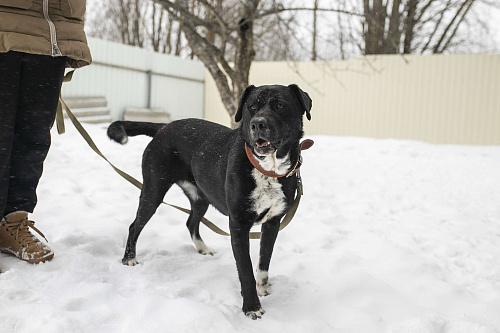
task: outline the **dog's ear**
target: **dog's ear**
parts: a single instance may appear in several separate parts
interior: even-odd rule
[[[238,108],[238,109],[235,116],[235,121],[237,122],[241,121],[242,117],[243,110],[243,106],[246,99],[251,90],[252,90],[256,87],[253,85],[251,85],[247,87],[243,93],[239,101]]]
[[[305,92],[295,84],[293,84],[288,86],[294,93],[303,108],[303,112],[306,112],[306,116],[308,120],[311,120],[311,116],[310,111],[312,107],[312,101],[308,94]]]

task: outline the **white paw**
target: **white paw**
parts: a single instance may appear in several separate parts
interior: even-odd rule
[[[257,286],[256,287],[258,296],[267,296],[271,294],[271,290],[270,286],[271,286],[270,284],[262,285],[257,284]]]
[[[213,256],[214,255],[214,251],[205,244],[202,240],[194,239],[193,238],[193,242],[196,248],[197,252],[203,255],[207,255],[208,254]]]
[[[134,266],[140,263],[138,261],[136,258],[132,258],[134,259],[128,260],[126,264],[129,266]]]
[[[246,316],[254,320],[259,319],[261,319],[263,315],[266,312],[262,309],[257,310],[259,311],[249,311],[245,313]]]
[[[269,282],[268,272],[267,271],[263,271],[257,270],[256,279],[256,284],[257,292],[258,296],[267,296],[271,294],[271,287],[270,289],[271,284]]]

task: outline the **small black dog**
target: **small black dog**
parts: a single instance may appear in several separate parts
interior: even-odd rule
[[[290,175],[300,157],[300,147],[299,142],[303,135],[303,113],[310,120],[312,101],[309,96],[296,85],[284,86],[274,85],[257,87],[249,86],[242,95],[235,118],[237,122],[242,121],[241,126],[235,130],[207,121],[196,119],[185,119],[166,124],[120,121],[112,123],[108,129],[108,137],[120,143],[125,143],[128,136],[147,135],[154,137],[145,150],[142,165],[144,183],[135,220],[130,227],[123,263],[132,266],[138,263],[136,259],[136,244],[140,233],[157,209],[170,187],[175,183],[180,186],[189,199],[192,209],[186,224],[198,253],[213,255],[213,251],[204,243],[199,233],[199,223],[210,205],[229,217],[231,242],[241,285],[244,313],[255,320],[264,314],[258,296],[269,295],[268,269],[281,218],[285,215],[292,205],[297,185],[297,177]],[[249,232],[252,226],[262,223],[260,253],[256,279],[254,277],[249,250]],[[267,176],[268,172],[278,176]]]

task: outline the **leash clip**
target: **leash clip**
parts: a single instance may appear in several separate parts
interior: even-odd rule
[[[302,196],[303,194],[303,186],[302,179],[300,173],[300,171],[297,171],[296,176],[297,174],[297,191],[298,195]]]
[[[299,156],[297,161],[292,169],[286,174],[286,178],[290,177],[296,173],[299,180],[300,182],[300,176],[298,172],[301,166],[302,166],[303,160],[301,153],[302,150],[306,150],[310,148],[314,143],[314,141],[309,139],[306,139],[300,143],[299,152]]]
[[[300,154],[299,153],[299,157],[293,168],[286,174],[286,178],[287,178],[297,173],[301,166],[303,161],[302,155]]]

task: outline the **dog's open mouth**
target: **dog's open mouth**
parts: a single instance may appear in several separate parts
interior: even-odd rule
[[[256,143],[256,146],[259,148],[266,147],[270,145],[270,142],[267,141],[263,139],[258,139]]]
[[[275,149],[276,150],[274,146],[268,141],[261,138],[260,138],[255,142],[254,149],[254,150],[257,154],[262,155],[268,155],[274,153]]]

